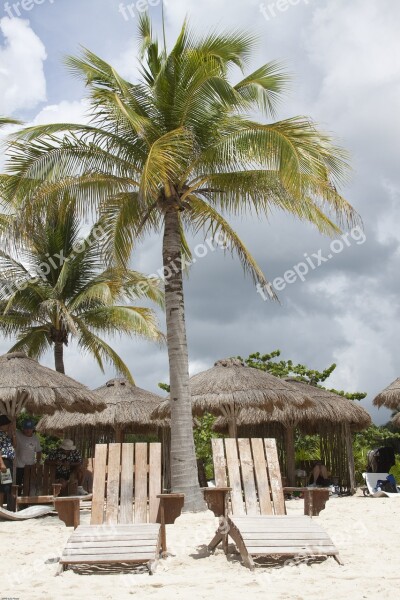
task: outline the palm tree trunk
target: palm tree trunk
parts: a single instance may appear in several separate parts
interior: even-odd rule
[[[65,371],[63,357],[63,343],[58,341],[54,342],[54,351],[55,367],[56,371],[65,374]]]
[[[165,223],[163,241],[163,260],[165,272],[165,297],[167,338],[169,361],[171,409],[171,484],[173,492],[180,492],[185,494],[185,511],[197,511],[205,508],[198,481],[197,466],[194,443],[191,401],[189,386],[188,355],[184,308],[180,230],[177,210],[177,206],[169,206],[165,213]]]

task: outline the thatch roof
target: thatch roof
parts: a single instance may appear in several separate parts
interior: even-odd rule
[[[282,410],[287,404],[300,408],[314,404],[306,390],[297,390],[282,380],[266,372],[245,365],[240,359],[231,358],[217,361],[212,368],[190,377],[190,386],[193,415],[200,415],[206,412],[221,414],[221,408],[234,406],[236,410],[247,407],[256,406],[270,412],[277,408]],[[154,418],[162,419],[170,416],[170,409],[169,398],[159,406],[153,414]]]
[[[349,423],[353,431],[365,429],[371,424],[371,418],[367,411],[356,402],[338,395],[334,393],[306,383],[288,378],[284,381],[301,393],[307,394],[314,400],[314,405],[306,408],[299,408],[287,405],[282,410],[274,409],[270,414],[255,408],[247,408],[240,411],[237,421],[237,425],[256,425],[264,423],[282,423],[283,425],[296,424],[309,433],[316,432],[320,424],[334,424]],[[220,432],[226,431],[228,424],[227,419],[220,418],[215,422],[214,429]]]
[[[376,396],[373,402],[374,405],[380,407],[384,406],[389,409],[394,410],[400,408],[400,378],[398,378]]]
[[[79,411],[87,413],[105,409],[105,403],[98,400],[87,387],[67,376],[42,365],[22,352],[7,353],[0,357],[0,412],[13,416],[17,414],[24,408],[31,413],[52,414],[57,410],[74,411]]]
[[[400,428],[400,412],[394,416],[392,420],[392,424],[396,427]]]
[[[102,412],[88,415],[77,413],[73,414],[60,411],[51,416],[45,417],[39,422],[37,427],[38,431],[52,433],[60,432],[66,429],[78,427],[85,427],[102,428],[107,427],[127,429],[133,429],[138,433],[150,432],[156,428],[157,423],[150,419],[150,415],[163,399],[162,397],[133,385],[124,378],[117,378],[109,381],[104,385],[94,390],[98,403],[106,403],[106,408]]]

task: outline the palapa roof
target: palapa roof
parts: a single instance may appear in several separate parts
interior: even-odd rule
[[[373,402],[374,405],[380,407],[384,406],[389,409],[394,410],[400,408],[400,378],[398,378],[376,396]]]
[[[394,416],[392,420],[392,424],[396,427],[400,428],[400,412]]]
[[[301,408],[314,403],[306,391],[295,389],[284,381],[266,372],[245,365],[240,359],[232,358],[217,361],[212,368],[190,377],[190,387],[192,403],[192,410],[194,415],[200,415],[206,412],[221,414],[221,408],[233,406],[237,409],[247,407],[256,406],[266,411],[272,411],[276,408],[282,408],[289,404]],[[170,416],[170,409],[169,398],[161,403],[153,414],[154,418],[162,419]]]
[[[134,427],[137,432],[153,430],[158,425],[149,416],[164,398],[134,385],[123,378],[116,378],[109,381],[104,385],[94,390],[98,403],[105,403],[106,407],[102,412],[88,415],[77,413],[73,414],[60,411],[51,416],[45,417],[38,423],[37,430],[44,432],[60,432],[67,428],[84,427],[102,427],[125,428]]]
[[[79,411],[87,413],[105,409],[105,403],[98,400],[86,386],[63,374],[39,364],[35,359],[28,357],[24,352],[14,352],[0,356],[0,413],[15,415],[23,408],[32,413],[53,414],[56,410]]]
[[[371,418],[368,412],[356,402],[324,389],[286,377],[285,382],[300,392],[306,393],[314,400],[314,405],[304,408],[299,408],[288,404],[282,409],[274,409],[270,414],[255,408],[242,409],[237,420],[237,425],[256,425],[276,422],[285,425],[297,424],[309,433],[316,432],[321,424],[334,424],[349,423],[353,431],[367,428],[371,423]],[[214,426],[215,431],[225,431],[227,427],[227,420],[219,417]]]

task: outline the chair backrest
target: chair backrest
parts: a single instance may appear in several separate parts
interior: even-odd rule
[[[230,497],[231,503],[230,509],[234,516],[247,515],[282,515],[286,513],[278,455],[275,439],[263,439],[259,438],[245,439],[225,438],[227,439],[212,439],[214,471],[216,487],[231,487]]]
[[[96,444],[95,453],[95,463],[93,477],[93,490],[91,520],[91,524],[123,524],[156,522],[159,508],[159,500],[156,496],[161,493],[161,443],[111,443],[109,444]]]
[[[35,465],[24,466],[24,472],[22,496],[28,496],[53,495],[53,489],[52,485],[55,483],[56,473],[56,465],[40,464],[33,464]]]

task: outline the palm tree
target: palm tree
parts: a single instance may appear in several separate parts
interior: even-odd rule
[[[196,510],[203,505],[198,484],[193,438],[182,276],[182,255],[190,253],[184,233],[189,230],[222,236],[257,283],[267,285],[266,279],[246,247],[224,217],[252,212],[267,216],[274,207],[316,224],[322,233],[336,234],[339,230],[331,218],[347,224],[353,222],[355,212],[337,190],[348,171],[346,153],[304,116],[273,122],[259,122],[250,116],[260,110],[268,121],[274,118],[276,105],[289,80],[277,62],[267,63],[235,84],[229,78],[232,68],[243,69],[254,48],[254,36],[239,31],[196,37],[185,22],[172,51],[159,47],[147,16],[142,16],[139,25],[141,48],[141,79],[136,84],[123,79],[113,67],[87,49],[82,56],[68,58],[69,69],[83,80],[89,92],[93,118],[90,125],[54,124],[25,129],[13,138],[8,173],[3,179],[4,193],[9,203],[29,213],[51,201],[54,194],[66,191],[75,194],[83,212],[96,205],[105,219],[109,242],[106,249],[121,265],[126,264],[134,242],[151,232],[162,232],[165,281],[166,318],[171,390],[171,466],[173,491],[185,492],[185,510]]]
[[[110,363],[122,374],[132,380],[129,369],[118,354],[102,339],[101,334],[120,334],[137,335],[157,342],[162,339],[154,313],[151,309],[128,305],[127,301],[136,300],[144,296],[162,306],[163,296],[157,281],[134,271],[114,267],[102,268],[101,245],[102,227],[95,223],[85,239],[80,238],[81,227],[74,202],[69,202],[65,208],[58,205],[53,206],[44,219],[36,218],[29,239],[23,238],[19,240],[16,252],[0,250],[0,329],[7,337],[16,336],[18,340],[9,351],[23,350],[33,357],[38,358],[51,347],[54,351],[55,369],[64,374],[64,349],[71,337],[76,339],[79,347],[93,356],[103,372],[105,360]],[[8,217],[9,227],[13,225],[14,217]]]

